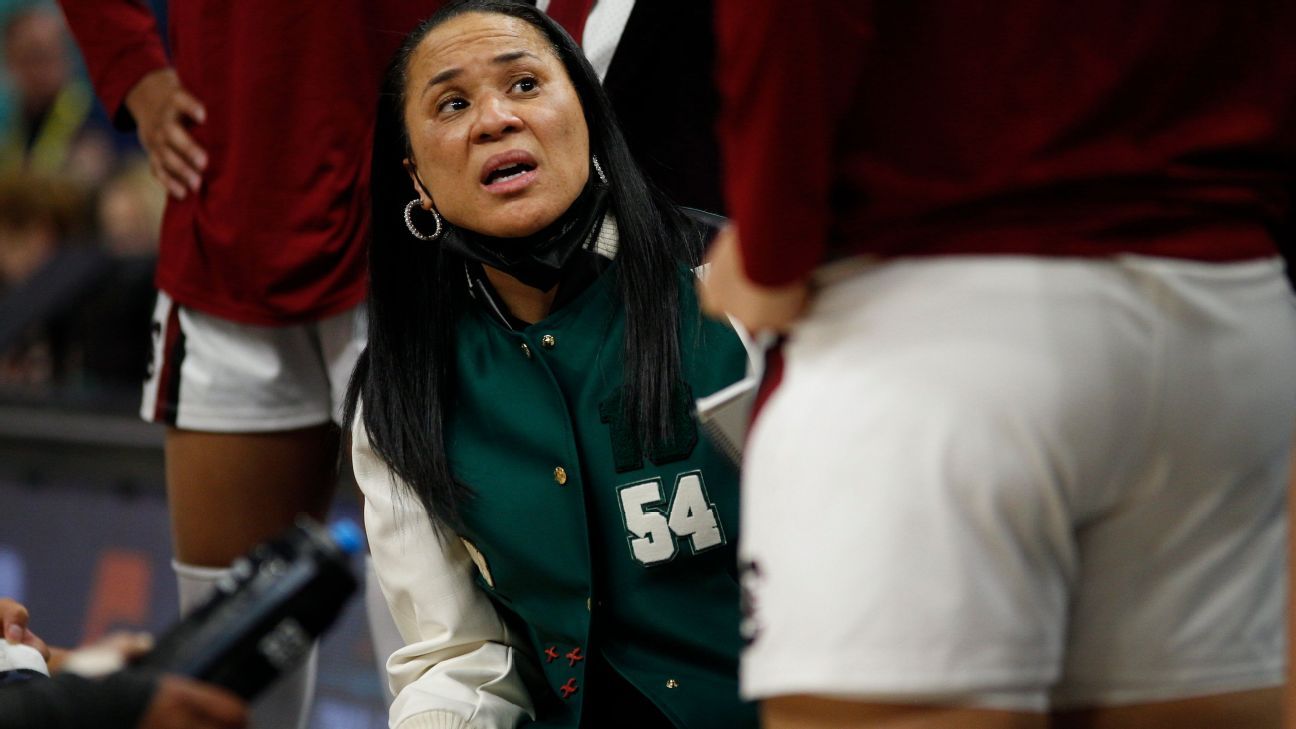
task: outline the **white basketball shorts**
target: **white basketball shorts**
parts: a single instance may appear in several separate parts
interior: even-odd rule
[[[1137,257],[1097,260],[1008,257],[950,257],[843,265],[826,283],[784,347],[784,377],[755,422],[745,455],[742,553],[749,646],[742,659],[742,688],[748,698],[803,694],[892,702],[942,703],[1028,710],[1140,703],[1279,685],[1284,679],[1285,497],[1296,404],[1296,310],[1279,260],[1216,264]]]
[[[332,421],[340,423],[340,410],[347,382],[366,340],[367,326],[362,306],[316,322],[281,326],[261,326],[239,323],[177,305],[165,292],[159,292],[153,320],[153,352],[141,407],[143,419],[192,430],[233,433],[271,432],[314,426]]]

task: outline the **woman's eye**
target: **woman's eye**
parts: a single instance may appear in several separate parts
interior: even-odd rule
[[[535,90],[538,86],[538,82],[535,78],[527,77],[518,80],[514,85],[514,88],[524,93],[528,93]]]
[[[468,101],[459,97],[454,97],[441,102],[436,109],[440,112],[447,112],[458,111],[468,107]]]

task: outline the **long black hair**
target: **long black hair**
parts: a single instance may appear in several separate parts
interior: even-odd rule
[[[401,163],[409,151],[403,111],[408,68],[413,52],[431,30],[464,13],[494,13],[521,19],[536,28],[551,44],[577,92],[590,135],[590,152],[599,158],[609,180],[609,208],[619,231],[617,262],[607,273],[616,277],[626,321],[623,348],[625,417],[644,443],[664,442],[670,436],[672,388],[682,379],[678,332],[680,312],[678,275],[682,265],[696,265],[700,250],[700,234],[641,173],[616,123],[611,105],[582,50],[561,27],[531,5],[507,0],[466,0],[446,5],[408,36],[388,70],[379,106],[372,162],[372,241],[370,251],[369,342],[356,367],[346,395],[345,422],[352,425],[361,399],[363,424],[375,451],[418,498],[436,526],[460,526],[461,507],[473,492],[452,474],[443,441],[456,393],[455,343],[456,323],[469,304],[462,259],[438,245],[415,239],[405,228],[402,209],[414,195]]]

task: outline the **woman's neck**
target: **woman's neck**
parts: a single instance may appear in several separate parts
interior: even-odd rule
[[[527,285],[507,273],[487,265],[482,267],[490,283],[495,289],[513,316],[529,324],[533,324],[546,318],[552,310],[558,287],[557,284],[548,291],[542,291]]]

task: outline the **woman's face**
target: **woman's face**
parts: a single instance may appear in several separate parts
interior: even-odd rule
[[[522,20],[494,13],[468,13],[441,24],[421,41],[410,60],[404,114],[413,156],[405,162],[424,209],[434,206],[450,223],[477,232],[504,238],[529,235],[552,222],[576,200],[589,177],[589,136],[579,99],[563,65],[537,28]]]

